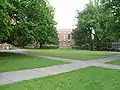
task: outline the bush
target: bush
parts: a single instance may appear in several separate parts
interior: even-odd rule
[[[18,49],[17,47],[10,47],[9,50],[13,50]]]
[[[58,46],[42,46],[41,50],[42,49],[58,49],[60,47]]]
[[[52,46],[54,45],[45,45],[40,48],[38,47],[36,47],[32,45],[28,45],[23,48],[28,49],[56,49],[60,47],[56,45]]]
[[[72,46],[72,49],[77,49],[84,50],[88,50],[90,49],[86,47],[76,46]]]
[[[34,49],[36,47],[28,45],[23,48],[27,49]]]

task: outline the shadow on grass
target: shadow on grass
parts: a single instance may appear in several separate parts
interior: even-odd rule
[[[0,57],[7,57],[11,55],[11,53],[9,52],[0,52]]]

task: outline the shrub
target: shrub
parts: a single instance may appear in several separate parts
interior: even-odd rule
[[[42,49],[58,49],[60,47],[58,46],[42,46],[41,50]]]

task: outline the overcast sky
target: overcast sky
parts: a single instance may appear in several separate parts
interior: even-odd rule
[[[76,10],[83,10],[85,6],[85,4],[88,4],[89,2],[89,0],[49,0],[50,4],[52,4],[54,6],[55,10],[55,19],[57,22],[58,23],[57,28],[74,28],[73,24],[74,26],[75,24],[75,20],[74,22],[76,14]]]

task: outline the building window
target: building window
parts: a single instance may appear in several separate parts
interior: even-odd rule
[[[68,40],[72,39],[71,38],[71,34],[68,34]]]

